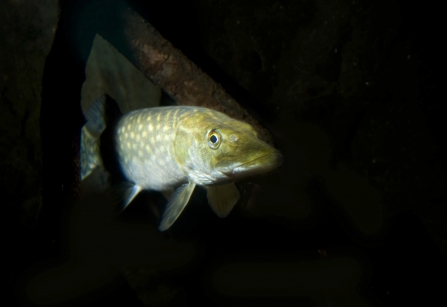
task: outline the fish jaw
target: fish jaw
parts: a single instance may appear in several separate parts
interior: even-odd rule
[[[232,132],[226,132],[223,128],[223,133],[227,135],[233,133],[238,135],[238,140],[234,142],[226,142],[226,153],[220,157],[220,161],[216,163],[215,169],[222,173],[223,176],[233,181],[245,178],[250,176],[262,174],[270,171],[280,166],[283,161],[283,157],[279,151],[272,146],[259,139],[257,133],[250,129]]]
[[[240,179],[247,177],[261,174],[266,173],[273,170],[281,165],[283,161],[283,157],[280,152],[273,148],[266,153],[250,157],[248,160],[237,163],[230,163],[223,161],[216,166],[222,174],[227,178],[231,180],[235,180]]]
[[[237,177],[244,177],[251,176],[268,172],[276,168],[282,164],[283,158],[279,151],[262,156],[256,158],[250,161],[242,163],[236,166],[232,169],[231,174],[227,174],[228,176]]]
[[[174,143],[176,159],[190,179],[199,185],[213,185],[226,184],[241,178],[268,172],[281,165],[283,158],[279,151],[259,138],[257,133],[252,126],[244,122],[236,120],[216,111],[206,110],[183,118],[178,124]],[[213,147],[210,142],[213,138],[220,143]]]

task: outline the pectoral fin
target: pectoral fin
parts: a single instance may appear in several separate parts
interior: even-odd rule
[[[218,216],[222,218],[226,217],[231,211],[239,199],[239,192],[234,183],[230,183],[230,184],[210,186],[208,188],[207,195],[208,201],[212,209],[216,214]]]
[[[122,212],[133,200],[138,194],[142,189],[142,187],[138,185],[128,182],[124,182],[114,187],[112,195],[120,205],[119,208],[118,213]]]
[[[167,230],[175,221],[179,216],[184,209],[188,202],[196,185],[195,183],[191,182],[187,184],[183,185],[174,192],[169,201],[163,214],[161,224],[160,222],[159,230],[162,231]]]

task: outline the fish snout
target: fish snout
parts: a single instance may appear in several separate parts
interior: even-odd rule
[[[235,166],[231,171],[231,176],[236,178],[256,175],[268,172],[282,165],[283,161],[283,156],[278,150],[274,149],[273,152],[260,156],[248,161]]]

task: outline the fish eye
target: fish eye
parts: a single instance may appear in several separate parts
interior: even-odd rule
[[[215,128],[208,133],[208,143],[209,147],[213,149],[217,149],[219,146],[221,142],[221,135]]]

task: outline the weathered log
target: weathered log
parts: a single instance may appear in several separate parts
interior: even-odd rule
[[[124,31],[131,49],[133,58],[131,60],[139,69],[145,73],[146,77],[160,87],[167,93],[180,105],[187,105],[207,107],[224,113],[233,118],[245,121],[253,126],[259,134],[260,138],[272,145],[272,139],[270,133],[264,128],[223,89],[221,85],[217,83],[193,63],[180,51],[172,46],[170,42],[163,38],[159,32],[136,12],[132,9],[128,9],[123,13],[125,27]]]

